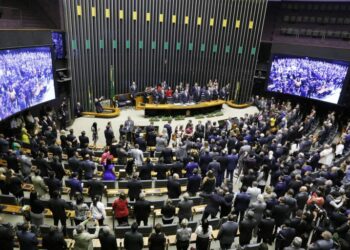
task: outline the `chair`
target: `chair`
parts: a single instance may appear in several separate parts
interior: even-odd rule
[[[117,186],[115,186],[115,181],[104,181],[102,182],[107,188],[108,189],[113,189]]]
[[[299,36],[305,36],[306,34],[306,29],[303,29],[303,28],[299,30]]]
[[[192,233],[193,231],[194,233],[197,227],[197,223],[198,225],[197,221],[189,221],[188,226],[189,227],[192,229]]]
[[[333,33],[335,33],[331,30],[327,30],[326,35],[326,37],[332,38],[333,37]]]
[[[162,188],[167,187],[168,180],[156,180],[155,183],[155,188]]]
[[[326,25],[330,23],[330,18],[327,16],[323,18],[323,24]]]
[[[334,31],[333,36],[335,38],[339,39],[341,36],[341,32],[339,31]]]
[[[46,235],[50,232],[50,227],[52,226],[48,225],[44,224],[45,225],[40,225],[40,226],[39,228],[41,237],[44,237]]]
[[[114,228],[115,236],[117,238],[124,238],[126,232],[130,231],[131,230],[131,226],[118,226]]]
[[[162,230],[164,234],[168,236],[171,235],[176,235],[177,229],[178,229],[178,225],[176,224],[166,224],[162,226]]]
[[[180,199],[178,198],[174,199],[171,199],[174,206],[177,206],[180,201]]]
[[[316,17],[312,16],[311,18],[310,16],[309,22],[312,23],[316,23]]]
[[[214,230],[219,228],[220,222],[220,218],[216,218],[212,219],[209,219],[208,221],[209,225],[211,225],[213,229]]]
[[[118,184],[118,188],[121,189],[127,189],[128,188],[127,185],[128,181],[119,181]]]
[[[180,185],[183,186],[187,185],[188,181],[188,179],[186,178],[179,178]]]
[[[290,21],[291,23],[295,23],[296,21],[296,16],[291,16]]]
[[[141,180],[142,187],[143,189],[152,188],[152,180]]]
[[[159,209],[163,207],[164,203],[164,201],[162,200],[157,200],[155,201],[150,201],[151,205],[156,209]]]
[[[314,38],[320,37],[320,31],[318,30],[313,30],[312,33],[312,37],[316,37]]]
[[[343,31],[341,34],[341,38],[345,40],[346,40],[350,39],[350,33],[346,31]]]
[[[286,35],[287,31],[287,28],[283,27],[280,29],[280,33],[283,35]]]
[[[67,224],[66,229],[67,236],[70,238],[73,238],[73,232],[75,228],[76,230],[76,226],[68,226]]]
[[[129,106],[133,103],[129,100],[128,99],[127,95],[123,94],[125,95],[119,95],[118,98],[118,107],[124,107]]]
[[[150,156],[150,152],[143,152],[144,159],[145,158],[149,158]]]
[[[318,24],[322,24],[323,22],[323,21],[322,17],[317,17],[316,20],[317,25]]]
[[[344,20],[344,24],[347,25],[349,25],[350,23],[350,18],[345,18]]]
[[[16,197],[15,197],[12,195],[0,195],[0,202],[1,204],[12,205],[17,205],[17,202]]]
[[[190,198],[188,199],[193,201],[193,205],[196,206],[202,204],[203,200],[203,198],[201,197],[188,197]]]
[[[139,225],[138,230],[143,236],[144,237],[148,237],[152,232],[152,226],[140,226]]]

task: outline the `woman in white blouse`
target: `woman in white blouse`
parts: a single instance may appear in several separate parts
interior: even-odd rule
[[[90,207],[90,211],[93,218],[93,219],[98,220],[100,226],[104,225],[103,224],[104,218],[106,218],[106,213],[104,204],[100,201],[101,199],[102,198],[98,195],[96,195],[93,199],[91,204]]]
[[[200,225],[196,228],[195,233],[197,237],[196,240],[196,249],[210,249],[210,243],[212,232],[212,227],[209,223],[207,219],[203,219],[201,225]]]

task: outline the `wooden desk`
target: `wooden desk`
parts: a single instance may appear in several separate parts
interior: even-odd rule
[[[22,215],[22,208],[24,207],[15,205],[0,204],[1,205],[6,207],[2,210],[2,214],[3,213],[18,215]],[[74,218],[75,216],[75,211],[73,210],[66,210],[66,214],[68,218]],[[50,209],[45,209],[44,212],[44,216],[47,217],[52,217],[52,213]]]
[[[194,104],[183,105],[183,104],[178,105],[174,104],[145,104],[145,115],[147,116],[151,116],[163,114],[166,110],[166,114],[171,116],[178,115],[193,115],[212,112],[216,110],[219,110],[223,107],[221,106],[227,102],[223,100],[214,100],[216,101],[202,102]]]
[[[102,108],[106,111],[111,111],[109,112],[104,112],[100,113],[94,112],[82,112],[82,116],[93,116],[97,118],[112,118],[116,117],[120,115],[120,109],[118,108],[108,107],[104,107]]]

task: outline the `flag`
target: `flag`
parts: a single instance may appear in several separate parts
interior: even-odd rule
[[[89,106],[89,110],[93,110],[93,104],[92,106],[93,100],[92,100],[93,98],[92,89],[91,85],[93,84],[89,83],[88,86],[89,84],[88,88],[88,92]]]
[[[110,77],[110,99],[113,100],[114,100],[115,93],[115,89],[114,74],[114,68],[112,64],[110,67],[110,75],[109,73]]]
[[[240,82],[237,82],[236,84],[235,95],[234,99],[236,103],[236,101],[240,90]]]

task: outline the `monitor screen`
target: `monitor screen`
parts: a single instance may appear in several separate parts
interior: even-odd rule
[[[64,36],[62,32],[52,32],[52,39],[54,47],[55,58],[58,59],[63,59],[65,57],[64,48]]]
[[[55,99],[55,90],[53,72],[51,49],[50,47],[34,47],[30,48],[22,48],[16,49],[0,50],[0,121],[16,113],[41,103]]]
[[[341,61],[337,61],[326,59],[320,59],[300,56],[300,57],[284,55],[273,55],[267,87],[268,91],[304,97],[335,104],[338,104],[342,89],[345,81],[349,66],[349,62]]]

